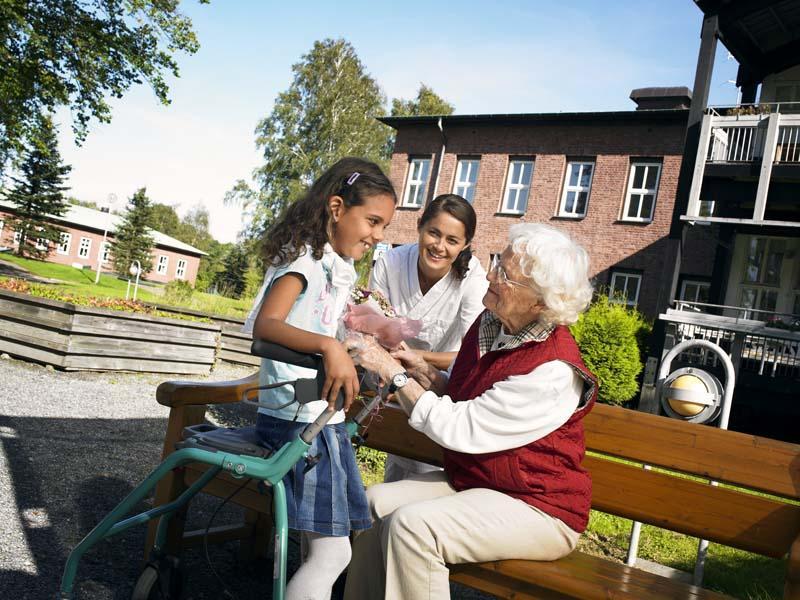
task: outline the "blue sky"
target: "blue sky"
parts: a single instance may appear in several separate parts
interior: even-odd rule
[[[73,168],[70,181],[73,196],[102,203],[111,192],[118,197],[118,210],[138,187],[146,186],[153,201],[175,205],[181,214],[200,203],[210,210],[212,234],[221,241],[232,241],[241,225],[240,210],[222,205],[223,195],[238,178],[247,178],[260,161],[253,134],[257,122],[270,113],[275,96],[291,84],[291,67],[318,39],[343,37],[352,43],[368,71],[381,85],[388,99],[413,97],[422,81],[453,104],[459,114],[623,110],[635,108],[627,96],[634,87],[693,84],[702,15],[691,0],[573,1],[414,2],[275,2],[263,0],[212,0],[211,5],[183,2],[183,11],[192,18],[202,47],[196,55],[178,55],[181,77],[171,81],[171,106],[160,106],[148,86],[137,87],[114,103],[111,124],[94,124],[83,147],[75,147],[68,126],[62,126],[62,156]],[[738,90],[727,80],[735,79],[737,65],[719,45],[710,104],[735,104]],[[62,110],[61,121],[67,123],[70,115]]]

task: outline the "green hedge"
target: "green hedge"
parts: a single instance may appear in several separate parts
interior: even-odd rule
[[[638,377],[643,367],[644,343],[652,328],[640,312],[621,303],[610,302],[606,295],[599,295],[587,311],[581,315],[579,321],[570,327],[580,349],[584,361],[589,369],[598,377],[600,384],[598,401],[610,404],[623,404],[634,398],[639,390]]]

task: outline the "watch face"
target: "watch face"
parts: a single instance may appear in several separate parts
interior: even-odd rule
[[[394,376],[392,380],[392,384],[396,389],[402,387],[407,383],[408,379],[407,375],[404,373],[399,373]]]

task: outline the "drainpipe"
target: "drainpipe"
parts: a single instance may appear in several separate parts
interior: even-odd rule
[[[435,197],[437,192],[439,183],[440,175],[445,154],[446,148],[446,137],[443,128],[443,118],[444,117],[440,116],[437,122],[437,126],[440,132],[442,140],[442,145],[440,153],[436,176],[433,188],[433,196]]]

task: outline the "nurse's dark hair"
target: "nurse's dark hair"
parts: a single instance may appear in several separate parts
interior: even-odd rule
[[[469,265],[472,255],[470,246],[476,231],[477,221],[476,213],[470,203],[461,196],[454,194],[444,194],[437,197],[428,204],[419,220],[418,230],[422,229],[426,224],[441,213],[447,213],[462,223],[464,227],[467,246],[461,251],[455,260],[452,267],[457,279],[464,279],[469,269]]]
[[[306,190],[285,208],[277,219],[264,234],[263,243],[264,258],[267,264],[284,264],[294,261],[305,252],[306,245],[310,245],[312,257],[316,260],[322,259],[325,243],[331,241],[334,227],[328,201],[333,196],[340,196],[346,208],[362,205],[369,196],[386,195],[396,202],[396,194],[390,181],[375,163],[357,157],[347,157],[341,159],[331,166]]]

